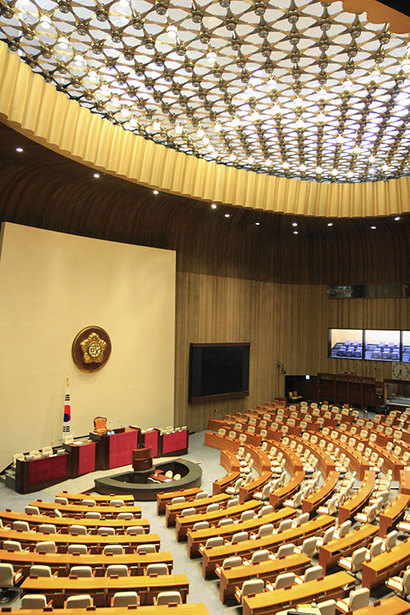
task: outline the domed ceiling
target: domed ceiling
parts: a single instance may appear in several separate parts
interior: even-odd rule
[[[390,33],[388,26],[369,23],[364,14],[356,15],[344,11],[341,2],[319,2],[315,0],[176,0],[122,0],[111,2],[88,0],[0,0],[0,38],[37,72],[83,106],[130,131],[161,144],[206,160],[277,176],[330,182],[356,182],[380,180],[409,175],[410,49],[407,35]]]

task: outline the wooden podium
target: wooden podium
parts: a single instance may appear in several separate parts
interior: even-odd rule
[[[132,464],[134,471],[138,472],[143,471],[149,470],[153,470],[152,458],[152,454],[151,447],[147,447],[136,449],[132,451]]]

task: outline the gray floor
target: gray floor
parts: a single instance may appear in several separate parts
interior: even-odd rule
[[[177,543],[175,537],[175,528],[166,528],[164,517],[156,515],[156,502],[141,502],[142,516],[149,519],[151,524],[151,532],[159,534],[161,539],[161,550],[172,553],[174,560],[174,572],[186,574],[189,580],[189,590],[188,601],[192,603],[201,602],[205,604],[210,615],[228,613],[235,615],[242,610],[236,606],[223,606],[219,599],[219,584],[217,580],[203,580],[201,572],[201,559],[188,560],[186,548],[186,542]],[[54,495],[63,489],[73,492],[81,492],[93,487],[95,478],[104,475],[116,474],[123,470],[116,469],[104,472],[100,471],[77,478],[69,480],[44,490],[24,495],[19,494],[0,484],[0,504],[2,509],[7,508],[18,511],[24,511],[25,505],[37,499],[53,501]],[[219,451],[204,446],[204,432],[190,435],[189,444],[189,452],[185,457],[192,461],[200,463],[203,471],[202,488],[212,494],[212,482],[216,479],[224,476],[226,472],[219,463],[220,455]],[[11,606],[17,608],[20,604],[16,600]]]

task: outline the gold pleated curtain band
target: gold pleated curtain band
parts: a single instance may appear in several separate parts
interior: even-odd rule
[[[410,210],[410,177],[384,181],[355,184],[321,183],[275,177],[237,169],[195,158],[154,143],[121,128],[82,107],[30,69],[17,55],[9,52],[5,43],[0,42],[0,119],[26,136],[64,155],[96,169],[141,184],[164,191],[211,202],[216,202],[274,212],[331,217],[357,217],[399,214]]]

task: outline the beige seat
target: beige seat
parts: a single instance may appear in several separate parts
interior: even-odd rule
[[[123,607],[123,608],[131,606],[137,606],[139,603],[138,594],[134,591],[122,592],[116,592],[113,596],[111,602],[111,607]]]
[[[163,591],[165,592],[160,592],[154,600],[154,604],[159,605],[157,606],[164,605],[178,604],[182,603],[181,593],[177,591]]]
[[[87,554],[88,550],[87,551],[87,546],[83,544],[72,544],[68,545],[68,553],[74,554],[85,555]]]
[[[99,535],[104,536],[111,536],[115,535],[115,531],[114,528],[106,526],[100,526],[97,531]],[[132,528],[127,528],[127,533],[129,533],[128,530]]]
[[[126,530],[126,534],[129,535],[140,535],[144,534],[144,528],[141,526],[128,526]],[[98,532],[102,535],[105,535],[101,532]],[[109,529],[114,529],[112,528],[106,528]],[[109,533],[112,535],[112,532]],[[114,533],[115,535],[115,530]]]
[[[269,550],[265,549],[261,549],[253,552],[251,558],[251,563],[253,564],[268,560],[270,556],[270,554]]]
[[[97,511],[89,511],[85,513],[85,518],[88,519],[101,519],[102,515],[101,516],[101,512]]]
[[[235,592],[235,596],[239,604],[242,604],[243,598],[251,594],[255,594],[262,593],[265,588],[265,581],[262,579],[252,578],[254,579],[249,579],[243,582],[242,586],[240,590],[237,588]]]
[[[21,551],[23,550],[20,542],[18,541],[10,540],[6,540],[4,541],[3,542],[3,548],[7,551]]]
[[[301,584],[310,581],[318,579],[322,577],[323,577],[323,567],[319,565],[315,566],[312,566],[306,569],[303,575],[303,576],[295,578],[295,583],[297,584]]]
[[[368,588],[363,588],[351,591],[348,600],[337,600],[336,604],[336,608],[340,611],[346,613],[350,613],[354,611],[365,607],[369,605],[370,591]]]
[[[125,577],[129,575],[129,573],[128,566],[124,564],[111,564],[107,566],[106,572],[106,576],[109,577]]]
[[[91,507],[96,506],[96,501],[92,499],[88,498],[82,500],[82,505],[85,506],[89,506]]]
[[[37,543],[35,548],[36,552],[41,553],[56,553],[56,545],[54,541],[41,541]]]
[[[33,609],[44,609],[47,605],[47,600],[45,595],[41,594],[27,594],[22,597],[21,602],[20,608],[29,610]]]
[[[134,517],[133,513],[129,512],[122,512],[118,513],[118,519],[128,520],[132,520]],[[89,514],[96,514],[94,513],[86,513]]]
[[[410,596],[410,568],[407,568],[404,572],[402,576],[395,576],[391,577],[386,580],[386,586],[391,590],[407,598]]]
[[[72,578],[76,578],[91,577],[93,576],[93,572],[91,566],[83,565],[79,565],[77,566],[72,566],[69,573],[69,577]]]
[[[3,590],[8,590],[14,588],[19,582],[23,580],[23,576],[21,572],[15,573],[13,565],[5,562],[0,562],[0,588]]]
[[[30,529],[29,525],[27,521],[22,521],[16,520],[12,522],[12,529],[21,532],[30,531]]]
[[[146,575],[150,576],[167,575],[169,571],[166,563],[149,563],[146,569]]]
[[[57,496],[54,498],[54,502],[60,504],[67,505],[68,503],[68,499],[65,497],[61,496]]]
[[[296,575],[293,573],[282,573],[277,576],[273,586],[269,584],[267,587],[270,590],[275,590],[279,589],[292,587],[295,583]]]
[[[30,515],[39,515],[40,513],[40,511],[38,507],[33,505],[26,505],[25,508],[25,513]]]
[[[103,550],[103,554],[106,555],[122,555],[124,552],[124,548],[122,545],[118,544],[115,544],[111,545],[105,545]]]
[[[366,547],[362,547],[355,550],[351,557],[343,557],[338,560],[339,566],[352,573],[358,572],[361,568],[365,560],[367,551]]]
[[[87,609],[87,607],[92,607],[93,603],[91,595],[85,594],[83,595],[69,596],[64,604],[66,609],[72,608],[76,608]]]
[[[30,578],[40,577],[50,577],[52,576],[52,572],[50,566],[44,565],[35,564],[30,567],[29,574]]]
[[[144,545],[138,545],[137,548],[137,554],[142,555],[142,554],[155,553],[157,550],[155,545],[150,543],[148,543]]]
[[[55,525],[50,523],[43,523],[38,526],[38,531],[42,533],[49,534],[53,534],[57,533],[57,530]]]
[[[85,526],[74,524],[69,527],[69,533],[72,535],[86,535],[87,533],[87,527]]]

